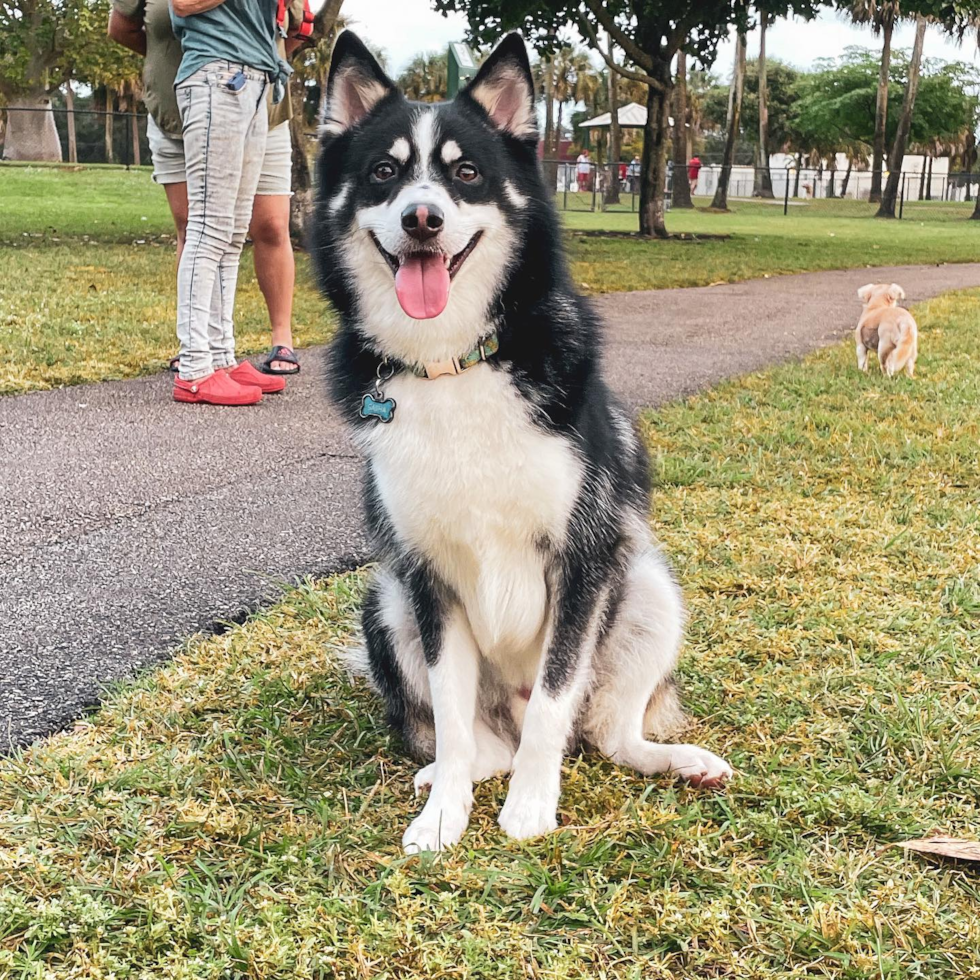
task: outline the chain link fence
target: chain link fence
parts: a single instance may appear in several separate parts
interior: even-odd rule
[[[746,164],[730,167],[726,202],[729,211],[785,218],[826,217],[856,218],[875,217],[879,204],[871,201],[875,175],[871,171],[788,167],[757,168]],[[640,172],[637,164],[602,165],[591,162],[544,160],[542,164],[546,181],[554,187],[560,211],[635,212],[639,209]],[[980,185],[980,174],[942,172],[929,168],[899,174],[895,218],[925,221],[967,220],[974,216]],[[677,173],[671,164],[668,169],[666,204],[670,209],[676,179],[688,182],[695,208],[711,208],[724,168],[719,164],[706,164]],[[885,186],[889,174],[881,174],[881,187]]]
[[[150,164],[150,156],[146,133],[146,115],[139,113],[109,112],[90,109],[70,110],[53,106],[25,107],[0,107],[0,160],[40,163],[67,163],[111,165],[128,168]]]

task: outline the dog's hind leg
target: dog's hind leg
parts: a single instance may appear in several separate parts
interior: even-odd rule
[[[881,345],[878,351],[879,362],[882,373],[891,378],[895,374],[892,355],[895,350],[895,345],[891,346]]]
[[[683,632],[684,614],[679,590],[660,556],[651,549],[637,556],[627,576],[626,591],[613,624],[597,656],[597,686],[589,704],[584,727],[585,738],[615,763],[631,766],[645,775],[671,772],[698,786],[719,786],[732,776],[732,770],[723,759],[695,745],[656,743],[645,738],[648,732],[661,738],[675,731],[684,723],[672,676]]]
[[[860,370],[864,372],[868,372],[868,350],[866,346],[858,340],[856,347],[857,363]]]

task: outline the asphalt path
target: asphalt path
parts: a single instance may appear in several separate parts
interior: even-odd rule
[[[175,404],[169,397],[170,375],[0,398],[0,753],[68,724],[97,702],[106,685],[164,658],[181,638],[238,619],[279,593],[284,583],[354,567],[368,558],[361,520],[358,455],[325,398],[323,349],[303,354],[303,371],[282,396],[267,397],[259,407],[237,410]],[[854,327],[860,309],[855,290],[868,281],[897,281],[905,287],[910,304],[949,289],[980,285],[980,264],[867,269],[777,277],[724,286],[604,295],[594,301],[606,324],[606,372],[612,385],[632,408],[657,405],[739,374],[793,358],[838,339]]]

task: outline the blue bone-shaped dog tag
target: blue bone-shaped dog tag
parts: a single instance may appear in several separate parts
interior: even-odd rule
[[[364,419],[375,418],[384,423],[388,423],[392,420],[396,406],[395,400],[391,398],[377,399],[372,394],[365,394],[362,399],[362,403],[359,414]]]

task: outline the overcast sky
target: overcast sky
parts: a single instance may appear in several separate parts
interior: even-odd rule
[[[359,34],[385,50],[391,74],[397,75],[417,52],[443,51],[449,41],[462,39],[465,31],[465,19],[459,15],[444,17],[433,10],[429,0],[344,0],[343,14]],[[848,45],[879,46],[870,31],[854,27],[835,15],[828,13],[811,23],[781,20],[768,31],[767,46],[769,55],[801,68],[808,67],[815,58],[836,56]],[[926,42],[925,56],[970,61],[980,66],[975,36],[961,49],[946,41],[936,29],[930,29]],[[734,41],[721,48],[714,72],[720,76],[728,76],[734,55]],[[904,25],[896,31],[895,46],[911,48],[914,32],[913,25]],[[758,40],[756,35],[749,38],[749,58],[757,52]]]

